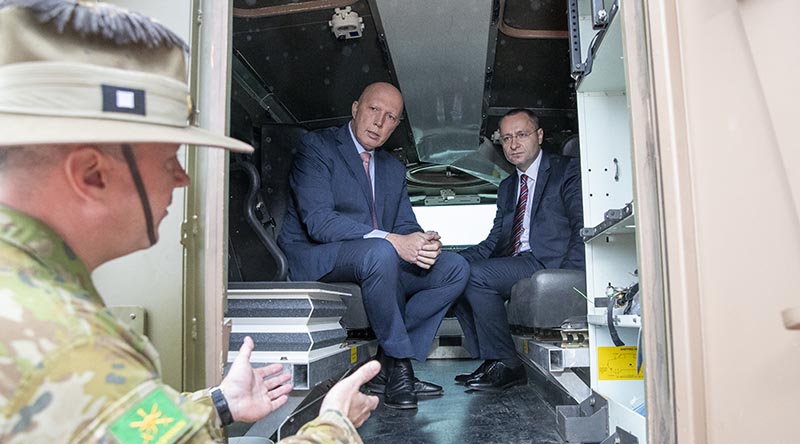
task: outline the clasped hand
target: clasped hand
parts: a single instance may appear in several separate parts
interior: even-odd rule
[[[405,261],[416,265],[424,269],[430,269],[436,261],[441,252],[442,245],[440,241],[441,238],[437,232],[433,231],[428,231],[424,232],[419,232],[402,235],[391,233],[386,237],[392,244],[400,257]]]

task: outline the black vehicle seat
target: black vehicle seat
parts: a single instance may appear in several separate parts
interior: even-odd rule
[[[261,136],[260,161],[257,167],[250,159],[242,158],[231,162],[231,196],[229,212],[230,234],[230,254],[229,282],[255,282],[286,281],[289,277],[288,263],[285,255],[276,242],[288,205],[290,194],[288,180],[294,153],[301,137],[308,131],[299,125],[269,124],[262,127]],[[354,296],[344,300],[348,310],[341,320],[343,327],[349,330],[367,330],[369,325],[363,305],[360,287],[354,283],[334,283]]]

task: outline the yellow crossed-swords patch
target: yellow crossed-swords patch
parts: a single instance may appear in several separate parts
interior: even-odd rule
[[[180,409],[161,389],[157,388],[140,402],[124,413],[109,429],[121,444],[171,444],[177,441],[188,426],[188,420]]]

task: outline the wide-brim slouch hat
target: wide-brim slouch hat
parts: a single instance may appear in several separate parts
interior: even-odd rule
[[[0,146],[89,143],[102,144],[127,143],[173,143],[224,148],[236,152],[252,152],[252,147],[244,142],[194,126],[191,122],[193,110],[187,79],[187,47],[181,39],[155,20],[109,4],[71,0],[0,0]]]

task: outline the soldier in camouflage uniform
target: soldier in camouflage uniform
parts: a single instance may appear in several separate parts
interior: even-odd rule
[[[112,318],[92,283],[89,273],[104,262],[156,243],[157,226],[166,214],[173,189],[190,183],[176,156],[180,144],[189,143],[244,152],[253,150],[247,144],[189,126],[184,43],[164,27],[144,17],[108,5],[65,0],[0,0],[0,443],[206,443],[224,440],[222,427],[235,420],[251,422],[260,419],[284,404],[291,389],[279,364],[253,370],[248,360],[254,344],[248,337],[226,378],[214,389],[182,394],[161,382],[158,355],[148,340]],[[373,361],[332,388],[323,403],[320,416],[282,443],[361,443],[355,428],[361,425],[377,405],[377,398],[360,394],[359,387],[378,373],[379,365]]]

